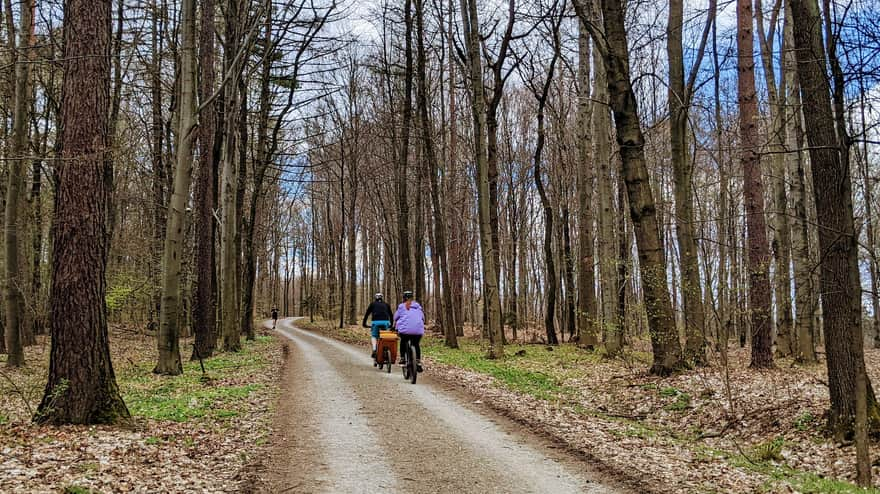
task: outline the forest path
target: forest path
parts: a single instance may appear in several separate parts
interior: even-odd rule
[[[421,375],[417,386],[403,380],[398,366],[389,374],[373,368],[366,350],[296,328],[294,318],[278,321],[278,331],[291,342],[284,373],[271,461],[271,492],[298,493],[364,493],[383,492],[406,493],[609,493],[622,491],[602,483],[587,464],[552,447],[540,438],[522,432],[520,426],[504,418],[470,408],[461,400],[431,381],[430,367]]]

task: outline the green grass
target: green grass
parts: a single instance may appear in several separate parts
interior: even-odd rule
[[[369,333],[367,329],[358,327],[354,328],[347,326],[344,328],[338,328],[338,320],[328,320],[316,317],[315,322],[310,322],[308,318],[299,319],[295,323],[297,327],[309,331],[314,331],[327,334],[332,337],[347,343],[358,344],[363,344],[369,341]]]
[[[158,376],[153,374],[147,364],[129,367],[119,378],[120,390],[132,416],[161,420],[184,422],[195,420],[222,420],[237,416],[250,394],[263,386],[255,384],[225,384],[230,381],[234,382],[237,378],[259,372],[267,366],[269,362],[258,352],[270,344],[273,338],[262,336],[251,342],[245,342],[242,351],[235,353],[224,353],[204,361],[206,374],[202,374],[199,362],[185,362],[183,375],[175,376]]]
[[[460,349],[450,349],[444,346],[442,340],[434,338],[426,338],[422,344],[423,352],[438,362],[463,368],[492,376],[502,385],[511,390],[524,393],[540,399],[553,401],[566,399],[574,395],[575,390],[563,384],[570,378],[576,378],[582,374],[579,364],[589,361],[595,362],[599,357],[594,354],[569,345],[554,347],[553,351],[548,351],[545,346],[533,345],[509,345],[505,347],[505,357],[498,359],[487,359],[484,351],[478,343],[459,339]]]
[[[423,352],[438,362],[493,376],[499,384],[511,390],[549,401],[568,400],[577,391],[564,384],[570,379],[575,379],[587,375],[578,368],[602,360],[602,353],[586,351],[571,345],[559,345],[549,352],[544,345],[505,345],[505,357],[494,360],[485,358],[485,348],[470,340],[459,340],[460,349],[447,349],[441,339],[428,337],[422,343]],[[880,490],[863,490],[848,482],[823,478],[815,474],[791,468],[783,464],[782,449],[785,443],[780,437],[754,447],[747,458],[740,454],[704,448],[694,443],[693,436],[685,436],[635,420],[616,417],[605,417],[626,424],[624,430],[612,433],[618,437],[636,437],[644,439],[665,437],[692,450],[707,461],[723,460],[734,467],[759,473],[767,477],[765,492],[778,492],[786,484],[796,491],[807,494],[851,494],[868,492],[880,494]],[[660,396],[670,400],[663,408],[668,411],[683,412],[692,407],[692,397],[687,393],[673,387],[665,387],[650,383],[641,386],[642,389],[654,391]],[[799,431],[814,426],[815,418],[806,412],[794,424]],[[604,417],[603,413],[586,409],[575,403],[573,409],[583,415]]]
[[[794,427],[799,431],[804,432],[812,429],[813,425],[816,420],[812,413],[808,412],[804,412],[796,419],[794,423]]]
[[[779,458],[771,460],[763,460],[757,457],[747,457],[741,454],[732,454],[724,451],[716,450],[712,454],[723,459],[735,467],[765,475],[768,479],[763,486],[762,492],[770,493],[779,492],[783,485],[787,485],[795,491],[804,494],[862,494],[867,493],[880,494],[880,490],[875,488],[869,489],[863,489],[849,482],[845,481],[825,478],[813,473],[793,468],[782,463],[781,448],[783,443],[782,438],[777,438],[769,443],[775,443],[768,448],[775,449],[778,445]],[[765,445],[758,445],[755,449],[762,449]]]
[[[63,494],[100,494],[100,492],[92,489],[80,486],[74,485],[69,485],[63,488]]]

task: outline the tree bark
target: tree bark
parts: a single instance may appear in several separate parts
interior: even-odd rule
[[[766,224],[764,214],[763,182],[761,177],[758,136],[758,113],[754,71],[752,13],[751,0],[737,0],[738,39],[738,99],[740,110],[739,126],[741,145],[741,161],[744,171],[744,197],[746,209],[748,254],[749,260],[749,286],[751,318],[751,368],[773,367],[772,347],[771,302],[769,275],[769,249],[766,237]]]
[[[186,229],[186,209],[190,191],[193,161],[193,141],[195,136],[196,78],[195,0],[184,0],[181,12],[181,49],[178,122],[175,171],[172,194],[169,203],[163,261],[163,284],[159,331],[157,341],[159,357],[154,373],[173,375],[183,373],[179,347],[180,330],[179,325],[183,249]]]
[[[819,231],[820,265],[820,283],[831,408],[828,417],[828,426],[835,438],[839,439],[852,434],[858,393],[865,392],[868,419],[875,422],[880,415],[870,382],[866,378],[864,391],[857,387],[858,376],[865,373],[861,324],[861,294],[849,162],[841,158],[843,150],[848,145],[847,136],[838,136],[830,97],[831,93],[826,66],[827,60],[823,40],[819,8],[816,0],[791,0],[796,59],[803,107],[811,109],[804,115],[812,169],[813,187]]]
[[[486,128],[485,91],[482,76],[482,65],[480,55],[479,24],[475,0],[461,0],[461,13],[463,20],[469,70],[468,79],[470,90],[474,134],[475,158],[477,173],[477,201],[479,214],[481,258],[485,292],[483,298],[487,308],[487,331],[490,341],[489,358],[499,358],[503,356],[502,328],[500,298],[498,287],[498,275],[494,261],[496,246],[493,241],[491,233],[491,219],[489,194],[490,190],[489,183],[485,132]]]
[[[412,35],[413,28],[412,13],[412,0],[405,0],[404,14],[405,30],[405,59],[404,92],[401,145],[399,153],[396,174],[397,203],[398,255],[398,259],[400,282],[400,290],[412,290],[414,281],[412,270],[412,263],[409,228],[410,217],[409,212],[407,175],[410,147],[410,136],[412,124],[412,92],[413,70]]]
[[[682,367],[682,353],[667,285],[666,265],[655,203],[650,185],[644,150],[644,136],[641,130],[636,100],[631,81],[627,37],[624,25],[624,10],[620,0],[601,0],[605,37],[599,37],[592,33],[596,42],[601,43],[608,81],[609,101],[613,111],[621,160],[620,176],[626,187],[629,212],[634,229],[639,259],[641,278],[654,359],[650,370],[652,374],[667,375]]]
[[[107,108],[110,102],[110,0],[67,0],[65,4],[62,103],[61,158],[56,165],[57,181],[53,227],[54,234],[50,306],[51,345],[49,375],[44,395],[34,418],[35,422],[53,424],[79,424],[112,423],[128,417],[129,413],[119,393],[110,359],[105,305],[106,283],[105,279],[108,249],[106,217],[111,184],[110,137]]]
[[[450,348],[458,348],[456,329],[452,312],[452,295],[446,241],[447,235],[445,215],[440,202],[440,191],[439,180],[440,166],[437,159],[435,147],[431,133],[432,125],[429,117],[427,87],[427,59],[424,41],[424,0],[415,0],[417,31],[417,64],[419,108],[424,150],[429,169],[430,189],[434,221],[434,236],[432,246],[432,252],[436,252],[436,256],[439,262],[439,271],[442,278],[442,294],[434,294],[441,299],[441,310],[437,317],[443,329],[445,340],[445,345]]]
[[[671,0],[669,6],[667,32],[667,53],[669,68],[668,102],[669,108],[671,157],[675,203],[675,227],[680,259],[681,281],[686,342],[684,356],[687,361],[699,365],[705,364],[705,312],[702,296],[702,283],[700,278],[698,248],[695,238],[693,183],[694,163],[689,158],[687,142],[688,116],[692,93],[691,84],[685,84],[684,60],[682,43],[683,31],[683,0]],[[702,53],[701,48],[694,67],[699,68]],[[710,5],[710,15],[714,15],[714,8]]]
[[[154,266],[159,266],[161,259],[158,253],[162,251],[165,236],[166,216],[165,210],[166,169],[164,151],[164,123],[162,109],[162,89],[161,66],[162,40],[164,35],[158,6],[154,0],[151,5],[152,14],[150,79],[151,101],[151,139],[152,185],[153,228],[152,248],[153,262],[150,263],[150,274],[153,287],[152,294],[152,301],[149,313],[150,325],[154,325],[153,316],[157,317],[161,304],[161,292],[159,278],[162,272]]]
[[[219,153],[215,153],[217,116],[214,102],[209,102],[199,114],[198,142],[199,146],[199,166],[196,179],[194,204],[196,229],[195,244],[195,256],[196,284],[193,308],[193,328],[195,336],[191,360],[211,357],[216,345],[216,290],[214,284],[214,247],[215,243],[214,208],[216,201],[213,185],[218,164]],[[216,15],[215,0],[202,0],[201,19],[199,39],[199,52],[201,73],[200,86],[200,101],[206,101],[213,95],[215,78],[215,19]]]
[[[578,134],[578,160],[577,183],[578,205],[578,254],[577,299],[578,311],[577,323],[580,345],[591,350],[599,345],[599,341],[596,320],[596,307],[593,241],[594,237],[592,208],[593,196],[595,159],[591,160],[591,150],[593,135],[591,124],[596,107],[591,101],[590,88],[590,37],[582,21],[578,21],[578,47],[579,61],[577,70],[578,90],[577,124]],[[600,68],[601,62],[592,65],[597,72]],[[601,105],[597,111],[604,111]]]
[[[608,108],[608,87],[604,63],[596,63],[594,69],[594,106],[592,120],[594,142],[593,153],[594,165],[597,172],[597,188],[600,215],[598,219],[599,229],[598,241],[599,251],[599,269],[601,288],[601,318],[606,354],[612,357],[618,355],[624,344],[622,321],[618,318],[618,276],[617,272],[618,256],[618,242],[614,231],[615,225],[614,190],[613,177],[617,172],[612,162],[610,146],[612,122]],[[595,12],[595,22],[601,22],[601,13]],[[619,214],[624,214],[622,206]]]
[[[777,86],[772,48],[774,44],[775,21],[778,15],[778,4],[772,14],[770,34],[765,33],[762,1],[755,0],[759,44],[769,102],[771,123],[769,141],[769,148],[771,164],[771,183],[774,213],[772,225],[774,234],[772,244],[772,252],[775,263],[774,282],[776,305],[776,343],[777,353],[781,356],[793,355],[793,320],[792,316],[790,267],[791,263],[791,232],[788,219],[786,186],[785,145],[786,133],[785,110],[782,99],[785,95],[787,79],[783,76]],[[783,34],[783,54],[786,49],[786,41]]]
[[[24,299],[22,288],[25,284],[19,257],[20,244],[21,208],[20,204],[24,185],[24,166],[28,149],[30,96],[30,65],[29,60],[31,45],[30,29],[33,14],[31,0],[23,0],[20,4],[20,15],[19,44],[13,55],[16,61],[15,70],[14,101],[11,155],[12,159],[8,163],[8,178],[6,194],[4,238],[5,249],[6,303],[5,345],[7,353],[7,367],[19,367],[25,364],[22,340]]]

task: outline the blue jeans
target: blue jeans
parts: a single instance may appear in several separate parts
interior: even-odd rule
[[[380,329],[384,328],[387,329],[391,327],[391,322],[387,320],[381,320],[377,321],[372,321],[371,330],[371,338],[379,338],[380,334]]]

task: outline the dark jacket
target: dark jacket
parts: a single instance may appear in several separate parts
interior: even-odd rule
[[[366,325],[367,320],[372,314],[372,321],[392,321],[392,309],[387,303],[381,300],[371,302],[364,316],[362,325]]]

